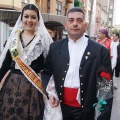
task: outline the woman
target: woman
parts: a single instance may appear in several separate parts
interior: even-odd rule
[[[112,42],[108,34],[108,30],[106,29],[100,29],[98,33],[98,38],[97,42],[103,45],[104,46],[110,51],[111,47],[110,49],[111,43]]]
[[[43,119],[44,107],[43,97],[44,91],[40,80],[37,74],[42,70],[44,63],[44,58],[46,57],[49,47],[49,46],[52,41],[52,40],[44,25],[42,17],[38,9],[35,5],[31,4],[29,4],[24,7],[20,16],[17,21],[15,26],[7,42],[2,54],[0,58],[0,80],[3,80],[2,79],[8,70],[10,70],[11,71],[7,77],[4,83],[0,92],[0,120],[41,120]]]

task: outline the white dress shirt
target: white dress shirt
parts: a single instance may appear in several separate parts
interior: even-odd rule
[[[66,76],[64,84],[64,87],[75,88],[80,88],[80,82],[79,71],[81,60],[85,51],[86,48],[88,44],[88,38],[83,35],[82,37],[75,42],[73,40],[69,39],[68,44],[69,53],[70,59],[69,66]]]

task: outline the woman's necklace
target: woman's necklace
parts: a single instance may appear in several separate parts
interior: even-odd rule
[[[28,52],[29,47],[26,47],[34,40],[35,36],[35,35],[32,36],[28,39],[23,39],[26,38],[22,36],[24,35],[20,34],[20,37],[21,43],[23,47],[23,53],[21,53],[23,60],[26,61],[27,59],[28,54],[27,56]]]
[[[35,37],[35,35],[33,35],[29,37],[26,39],[25,38],[25,37],[22,33],[21,35],[21,40],[23,47],[25,47],[29,45],[33,40]]]

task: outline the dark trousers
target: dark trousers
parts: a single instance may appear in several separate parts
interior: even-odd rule
[[[61,107],[63,116],[63,120],[82,120],[82,108],[69,106],[64,104],[61,104]]]
[[[119,77],[120,69],[120,59],[117,59],[117,63],[115,69],[115,77]]]

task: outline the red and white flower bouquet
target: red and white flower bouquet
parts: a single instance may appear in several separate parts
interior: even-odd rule
[[[113,83],[111,79],[111,76],[108,72],[104,71],[99,71],[98,75],[97,73],[98,78],[97,83],[97,96],[98,102],[93,105],[95,108],[95,120],[97,120],[98,117],[105,108],[106,104],[107,106],[107,101],[105,101],[113,97]]]

